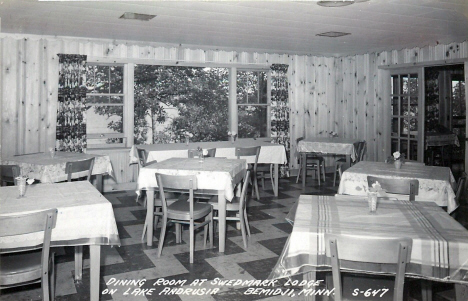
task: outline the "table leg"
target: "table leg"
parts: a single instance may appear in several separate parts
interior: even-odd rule
[[[99,299],[100,294],[99,290],[100,278],[100,258],[101,246],[99,245],[90,245],[90,300],[93,301],[98,301]]]
[[[146,218],[147,224],[146,222],[147,228],[146,230],[147,234],[147,246],[152,246],[153,241],[153,237],[154,211],[154,191],[152,190],[148,190],[146,191],[147,197],[147,213]]]
[[[305,153],[301,153],[302,159],[301,158],[302,166],[302,188],[305,189],[306,175],[307,175],[306,168],[306,155]]]
[[[223,252],[225,251],[226,227],[226,201],[224,193],[224,191],[219,191],[218,194],[218,213],[219,235],[219,252]]]
[[[279,164],[274,164],[274,180],[275,182],[273,184],[274,195],[277,196],[278,196],[279,177]]]
[[[75,262],[75,281],[79,281],[82,280],[83,260],[83,246],[75,246],[75,256],[74,254]]]
[[[468,286],[460,284],[455,284],[455,288],[456,298],[457,301],[461,301],[468,300]]]

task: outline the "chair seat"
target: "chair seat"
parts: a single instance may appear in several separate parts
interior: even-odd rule
[[[41,258],[42,250],[34,250],[34,251],[19,253],[12,253],[5,255],[0,256],[0,286],[9,286],[23,282],[30,282],[34,280],[40,282],[41,276],[42,267],[41,262]]]
[[[168,206],[168,218],[173,219],[186,220],[190,220],[190,214],[189,212],[190,202],[184,201],[178,201]],[[206,216],[211,212],[212,208],[211,204],[206,204],[194,202],[193,207],[193,219],[196,220]]]

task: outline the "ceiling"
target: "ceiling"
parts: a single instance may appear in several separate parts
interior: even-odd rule
[[[49,1],[23,0],[0,0],[1,33],[12,33],[82,37],[138,41],[180,45],[191,48],[255,51],[259,52],[340,56],[441,44],[468,41],[468,0],[371,0],[343,7],[322,7],[317,5],[316,0],[302,1],[127,1]],[[158,15],[150,21],[126,20],[118,18],[125,12]],[[351,34],[335,38],[317,36],[317,34],[330,31],[346,32]]]

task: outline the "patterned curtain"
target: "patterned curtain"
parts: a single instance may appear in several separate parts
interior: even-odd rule
[[[290,159],[290,142],[289,119],[290,111],[288,97],[288,80],[287,73],[288,65],[280,64],[273,64],[271,67],[271,137],[276,139],[277,142],[284,145],[286,149],[287,158]],[[283,177],[289,176],[289,169],[287,163],[280,168],[282,178]]]
[[[86,151],[87,142],[86,139],[86,89],[85,85],[86,69],[86,63],[87,55],[82,55],[58,54],[59,58],[59,76],[58,99],[57,118],[56,141],[56,149],[60,151],[77,152],[82,152]]]

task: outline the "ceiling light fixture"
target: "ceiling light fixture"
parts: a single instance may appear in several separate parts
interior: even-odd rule
[[[356,2],[353,0],[321,0],[317,2],[318,5],[326,7],[338,7],[347,6],[352,4]]]
[[[348,35],[352,34],[351,33],[341,32],[330,31],[332,32],[328,32],[317,34],[317,36],[321,36],[334,38],[343,36]]]
[[[121,17],[120,15],[120,19],[139,20],[144,21],[148,21],[156,17],[156,15],[142,14],[137,13],[125,12]]]

